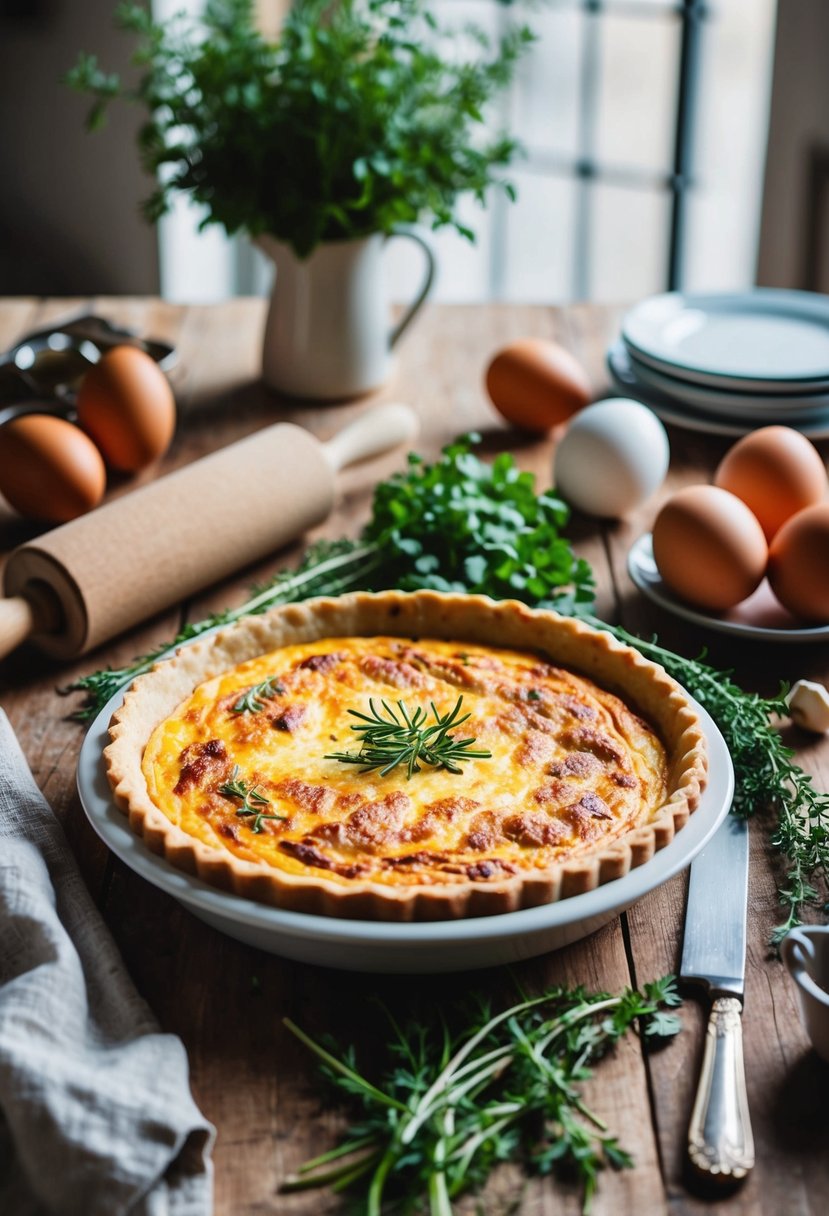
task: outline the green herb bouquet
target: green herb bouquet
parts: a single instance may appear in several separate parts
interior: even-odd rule
[[[184,193],[206,208],[203,224],[221,223],[230,234],[244,228],[251,236],[270,235],[304,258],[321,243],[391,232],[398,224],[429,219],[433,227],[452,226],[470,239],[473,234],[458,218],[457,199],[468,192],[482,202],[493,183],[513,193],[498,172],[513,159],[518,145],[510,137],[488,134],[485,107],[511,79],[517,61],[534,36],[527,28],[515,26],[493,45],[481,30],[470,26],[455,33],[439,26],[424,0],[295,0],[276,42],[268,40],[255,26],[253,0],[209,0],[199,21],[182,15],[161,26],[141,4],[121,4],[117,10],[116,23],[136,35],[137,84],[129,86],[100,67],[94,54],[82,54],[68,77],[69,84],[95,98],[87,122],[92,129],[104,121],[107,104],[118,97],[139,103],[149,114],[138,136],[143,163],[159,184],[143,206],[151,222],[168,210],[173,194]]]

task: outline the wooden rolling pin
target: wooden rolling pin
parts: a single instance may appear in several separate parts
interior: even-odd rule
[[[337,470],[411,440],[417,431],[417,418],[408,406],[390,403],[367,412],[325,444],[297,425],[279,422],[19,547],[9,557],[4,572],[5,600],[0,599],[0,657],[30,638],[49,654],[66,660],[86,652],[110,638],[280,548],[326,518],[333,506]]]

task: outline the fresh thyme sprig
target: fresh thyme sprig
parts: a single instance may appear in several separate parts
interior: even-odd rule
[[[262,808],[270,804],[270,799],[261,792],[256,784],[252,786],[245,780],[239,778],[240,766],[235,764],[230,780],[217,786],[217,792],[225,798],[233,800],[240,799],[242,804],[236,811],[238,817],[254,817],[250,827],[252,832],[258,834],[262,831],[262,820],[281,820],[287,817],[276,813],[266,813]]]
[[[359,752],[333,752],[324,757],[343,763],[360,764],[362,773],[378,769],[383,777],[401,764],[405,764],[408,779],[421,770],[421,763],[457,774],[462,772],[461,763],[469,760],[491,758],[491,752],[481,749],[473,750],[474,737],[459,739],[449,733],[468,719],[471,713],[460,714],[464,697],[460,695],[453,709],[441,715],[433,702],[429,703],[434,721],[428,724],[428,711],[419,705],[412,712],[402,700],[396,701],[396,709],[381,699],[379,710],[373,698],[369,699],[369,714],[349,708],[348,713],[360,721],[349,728],[361,736]]]
[[[499,1161],[520,1159],[531,1170],[544,1174],[566,1170],[573,1171],[583,1184],[584,1212],[588,1212],[601,1167],[627,1168],[633,1163],[601,1118],[584,1104],[579,1086],[591,1075],[590,1063],[603,1055],[638,1022],[646,1038],[676,1035],[681,1023],[671,1009],[680,1003],[672,976],[630,991],[616,996],[555,988],[494,1015],[486,1005],[457,1033],[444,1023],[432,1034],[422,1022],[401,1028],[390,1016],[392,1033],[386,1070],[376,1085],[358,1070],[352,1048],[340,1055],[319,1044],[287,1018],[284,1025],[318,1056],[327,1080],[358,1103],[358,1118],[336,1148],[306,1163],[284,1186],[285,1191],[327,1186],[336,1191],[358,1189],[365,1216],[380,1216],[385,1201],[397,1193],[411,1203],[427,1200],[431,1216],[452,1216],[452,1201],[466,1191],[480,1188]]]
[[[277,676],[272,676],[246,690],[238,699],[232,707],[232,713],[239,714],[244,712],[259,713],[264,707],[265,701],[283,693],[284,689]]]
[[[793,754],[772,722],[789,716],[784,687],[776,697],[768,698],[743,691],[727,674],[700,661],[682,657],[651,641],[630,634],[620,626],[612,626],[588,615],[587,623],[606,631],[664,667],[678,681],[708,710],[720,729],[731,754],[735,772],[734,812],[746,818],[772,813],[777,818],[769,836],[772,844],[785,860],[786,869],[778,888],[780,902],[785,910],[785,920],[773,930],[771,942],[776,946],[791,928],[800,923],[805,906],[817,904],[829,912],[829,794],[818,792],[810,776],[792,761]]]

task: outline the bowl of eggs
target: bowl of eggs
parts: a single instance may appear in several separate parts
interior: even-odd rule
[[[629,553],[628,568],[634,583],[652,599],[681,616],[724,631],[759,635],[766,640],[808,641],[829,635],[829,476],[819,453],[806,437],[791,428],[774,425],[749,432],[726,453],[715,471],[713,483],[684,486],[664,502],[654,521],[652,533],[640,538]]]
[[[5,411],[8,419],[0,425],[0,493],[19,514],[49,524],[64,523],[96,507],[104,496],[108,471],[133,474],[157,460],[169,447],[176,425],[175,399],[167,378],[151,355],[131,344],[112,346],[82,374],[71,397],[60,401],[28,401],[20,407]]]

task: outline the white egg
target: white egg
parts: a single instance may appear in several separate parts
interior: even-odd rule
[[[666,430],[653,412],[637,401],[623,398],[611,398],[590,405],[575,416],[556,448],[554,460],[554,483],[557,490],[571,505],[592,516],[619,518],[634,509],[652,495],[662,483],[668,470],[670,451]]]

